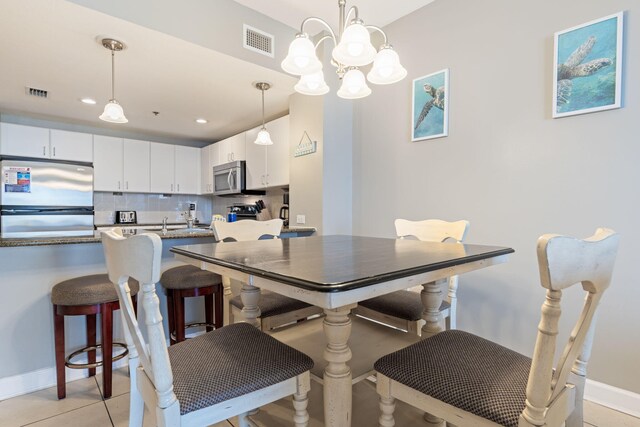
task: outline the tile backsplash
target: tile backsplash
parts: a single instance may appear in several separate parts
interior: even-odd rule
[[[165,196],[158,194],[148,194],[130,193],[116,194],[108,192],[94,192],[95,225],[113,224],[116,210],[137,210],[137,223],[161,223],[164,217],[168,217],[169,222],[184,222],[181,212],[187,211],[190,203],[196,203],[197,217],[202,222],[209,223],[212,215],[212,201],[210,196],[184,195],[177,195]]]

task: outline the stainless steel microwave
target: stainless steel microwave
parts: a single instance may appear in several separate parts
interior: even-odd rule
[[[235,161],[233,162],[224,164],[213,167],[214,187],[213,195],[222,196],[249,195],[264,195],[266,191],[256,190],[246,190],[246,161]]]

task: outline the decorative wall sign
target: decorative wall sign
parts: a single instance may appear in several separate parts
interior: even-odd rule
[[[298,157],[314,153],[317,151],[317,141],[312,141],[307,132],[305,130],[294,153],[294,157]]]
[[[623,29],[623,11],[615,14],[555,33],[553,91],[553,117],[556,118],[617,108],[621,108],[621,88]]]
[[[448,115],[449,93],[449,70],[445,69],[429,75],[418,78],[413,80],[412,113],[412,141],[416,141],[436,138],[448,136]]]

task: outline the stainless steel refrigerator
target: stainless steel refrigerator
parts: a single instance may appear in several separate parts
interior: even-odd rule
[[[0,164],[2,176],[2,188],[0,194],[0,236],[4,238],[25,237],[73,236],[85,236],[94,234],[93,177],[93,168],[87,165],[25,160],[2,160]]]

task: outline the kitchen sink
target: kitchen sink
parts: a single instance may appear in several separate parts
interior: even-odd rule
[[[179,229],[168,229],[164,235],[181,234],[189,234],[208,233],[212,231],[207,228],[183,228]],[[145,231],[157,232],[155,233],[163,234],[162,230],[158,229],[148,229]]]

